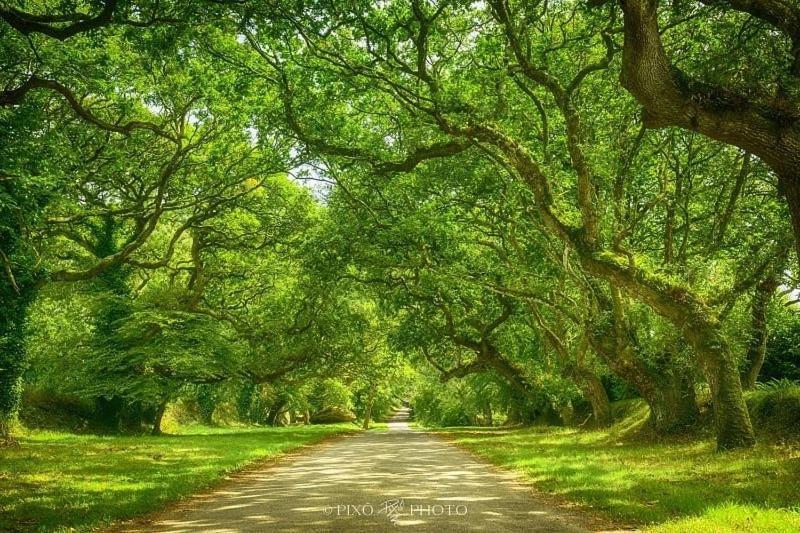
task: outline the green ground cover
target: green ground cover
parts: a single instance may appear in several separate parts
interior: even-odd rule
[[[270,458],[336,434],[357,430],[354,424],[336,424],[273,428],[216,428],[197,426],[183,428],[179,434],[155,437],[143,436],[91,436],[56,432],[34,431],[20,439],[20,447],[0,448],[0,531],[35,530],[85,530],[157,509],[166,503],[191,494],[215,482],[228,473],[255,461]]]
[[[516,429],[486,428],[451,428],[440,430],[445,436],[491,462],[520,472],[540,490],[585,505],[616,522],[643,527],[649,531],[670,532],[771,531],[800,531],[800,449],[797,445],[761,443],[753,450],[716,453],[711,439],[681,443],[647,443],[621,440],[615,431],[581,431],[570,429],[540,427]]]

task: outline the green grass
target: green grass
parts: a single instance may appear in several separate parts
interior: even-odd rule
[[[35,530],[84,530],[158,509],[166,503],[188,495],[210,485],[228,473],[260,459],[271,458],[305,444],[316,442],[328,436],[357,429],[351,424],[273,428],[213,428],[198,426],[181,429],[181,434],[157,437],[139,436],[91,436],[52,432],[36,431],[20,439],[20,447],[0,448],[0,531]]]
[[[714,453],[714,443],[710,440],[664,444],[619,441],[614,433],[602,431],[581,431],[557,428],[492,429],[487,428],[456,428],[440,430],[461,445],[496,464],[519,471],[541,491],[554,494],[564,499],[588,505],[593,510],[616,522],[640,526],[659,532],[776,531],[800,531],[800,450],[797,446],[760,444],[754,450],[723,453]]]

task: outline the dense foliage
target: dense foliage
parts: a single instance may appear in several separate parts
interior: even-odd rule
[[[661,435],[692,429],[710,412],[719,449],[750,447],[756,439],[743,391],[766,379],[798,378],[797,253],[800,231],[800,46],[800,8],[788,2],[627,0],[622,2],[471,0],[307,2],[145,1],[60,2],[44,0],[0,5],[0,82],[0,430],[7,436],[24,392],[58,402],[81,401],[88,424],[109,430],[150,428],[157,434],[169,405],[181,405],[202,419],[267,423],[380,417],[401,400],[411,400],[420,421],[445,424],[549,423],[606,426],[614,419],[609,399],[640,396],[649,408],[651,429]]]

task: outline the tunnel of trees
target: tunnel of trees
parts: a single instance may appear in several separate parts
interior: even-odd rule
[[[418,419],[443,424],[553,423],[597,427],[612,424],[614,400],[639,397],[649,408],[649,429],[660,436],[712,427],[719,450],[753,446],[756,436],[745,392],[762,382],[798,379],[797,251],[800,241],[800,6],[772,0],[566,0],[555,2],[532,0],[282,0],[254,2],[228,0],[54,1],[0,3],[0,434],[10,440],[21,408],[49,403],[79,411],[99,430],[159,432],[168,405],[191,405],[207,423],[223,415],[254,423],[281,424],[356,416],[367,425],[400,398],[411,400]]]

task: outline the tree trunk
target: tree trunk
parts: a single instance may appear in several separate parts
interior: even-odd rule
[[[691,83],[675,75],[675,70],[664,49],[660,35],[657,0],[620,0],[623,11],[624,31],[621,84],[644,108],[643,119],[647,128],[657,128],[674,126],[693,131],[756,155],[779,176],[792,222],[798,261],[800,261],[800,130],[795,121],[788,121],[778,106],[772,107],[762,101],[749,101],[741,96],[734,109],[720,103],[729,98],[725,88],[712,88],[703,82]],[[751,2],[752,6],[760,6],[760,2]]]
[[[698,321],[686,331],[687,338],[700,361],[710,386],[717,434],[717,450],[724,450],[751,447],[755,444],[755,438],[747,407],[744,400],[742,387],[735,359],[729,347],[715,326]]]
[[[711,389],[716,425],[718,450],[724,450],[754,446],[755,438],[745,403],[737,367],[729,347],[722,334],[720,325],[703,301],[684,288],[669,285],[651,277],[646,271],[625,266],[614,261],[587,253],[587,249],[581,249],[580,261],[591,274],[607,279],[615,290],[624,289],[682,331],[683,337],[694,352],[703,369]]]
[[[592,408],[593,416],[596,427],[608,427],[612,422],[610,403],[606,390],[599,378],[592,372],[586,369],[575,369],[574,372],[581,391],[586,399],[590,404]]]
[[[493,411],[491,403],[487,402],[484,408],[484,412],[485,424],[490,427],[493,426]]]
[[[311,423],[311,418],[310,411],[307,407],[304,411],[304,425],[310,425]]]
[[[686,384],[685,380],[672,379],[673,369],[662,368],[658,374],[648,369],[638,356],[629,338],[620,339],[621,332],[602,331],[589,334],[590,343],[597,355],[607,364],[614,374],[624,380],[636,391],[647,404],[650,410],[650,423],[654,431],[660,435],[672,434],[683,430],[694,422],[699,414],[694,393],[693,384]]]
[[[273,406],[270,411],[268,420],[270,426],[277,426],[278,424],[279,417],[282,413],[284,408],[288,401],[284,399],[279,399]]]
[[[571,426],[574,421],[574,408],[572,402],[568,400],[568,401],[561,405],[555,407],[564,426]]]
[[[151,433],[153,436],[162,435],[162,429],[161,427],[163,419],[168,403],[168,398],[164,398],[164,399],[159,405],[156,412]]]
[[[22,392],[22,377],[25,367],[25,335],[24,326],[28,305],[32,297],[33,291],[29,290],[25,295],[12,295],[8,299],[2,298],[11,305],[0,311],[0,440],[10,439],[11,429],[20,404]]]
[[[767,313],[770,301],[779,284],[779,277],[774,272],[759,283],[754,292],[751,308],[751,335],[746,356],[747,367],[742,378],[744,388],[749,390],[754,388],[765,359],[768,338],[767,319]]]
[[[694,386],[694,382],[688,374],[674,368],[664,369],[658,381],[659,385],[657,392],[658,396],[653,403],[657,412],[653,417],[654,425],[660,434],[670,434],[679,433],[693,426],[699,418],[699,411]]]
[[[794,235],[795,249],[798,260],[800,263],[800,177],[800,168],[797,168],[797,175],[788,174],[780,175],[779,187],[784,194],[789,212]]]
[[[525,397],[530,397],[532,392],[532,388],[525,378],[521,370],[508,360],[491,344],[486,344],[480,357],[488,363],[490,367],[496,371],[498,375],[506,379],[511,386]]]
[[[371,419],[371,414],[373,406],[375,396],[376,392],[376,385],[372,384],[370,388],[367,405],[365,410],[363,424],[362,428],[366,430],[369,429]]]

